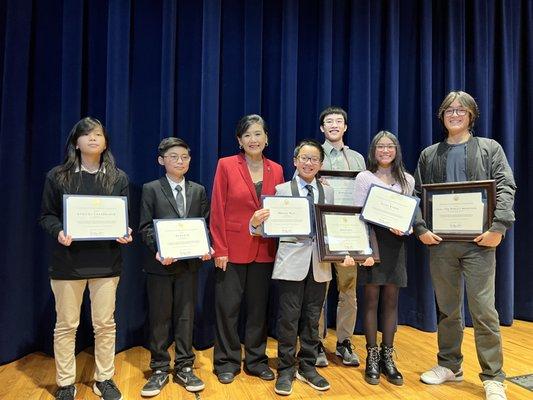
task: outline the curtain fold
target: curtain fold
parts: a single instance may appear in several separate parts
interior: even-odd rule
[[[442,138],[442,129],[435,113],[446,92],[459,88],[473,94],[481,108],[475,135],[494,138],[503,145],[518,183],[515,210],[518,219],[497,251],[496,302],[502,324],[511,325],[513,318],[533,320],[533,300],[529,288],[533,286],[533,246],[527,245],[533,223],[529,217],[533,192],[531,161],[533,118],[533,3],[529,0],[434,0],[373,1],[369,0],[207,0],[194,2],[182,0],[85,0],[34,2],[27,0],[4,0],[0,5],[0,205],[4,213],[4,239],[0,251],[0,280],[6,285],[0,295],[0,363],[8,362],[36,350],[51,352],[55,312],[47,271],[52,240],[36,225],[45,173],[63,160],[64,143],[74,122],[88,114],[101,120],[109,130],[111,147],[119,166],[130,176],[130,226],[136,230],[142,185],[164,173],[157,163],[157,145],[163,136],[181,136],[193,149],[189,179],[204,184],[210,193],[217,158],[238,152],[234,131],[237,120],[246,113],[261,113],[270,128],[267,156],[283,165],[286,179],[293,175],[292,152],[296,142],[306,137],[324,140],[318,125],[319,112],[329,104],[344,107],[349,114],[345,143],[365,156],[371,139],[378,130],[388,129],[399,136],[407,169],[413,173],[421,150]],[[117,351],[146,342],[145,276],[141,266],[145,257],[152,257],[134,231],[135,242],[124,248],[124,268],[117,296]],[[408,251],[408,287],[401,291],[399,321],[430,332],[436,329],[435,304],[425,248],[412,237]],[[214,265],[207,261],[200,270],[194,340],[197,349],[212,346],[214,335]],[[76,345],[79,350],[92,344],[89,307],[85,304]],[[275,336],[276,288],[273,284],[268,332]],[[335,327],[335,290],[330,290],[329,327]]]

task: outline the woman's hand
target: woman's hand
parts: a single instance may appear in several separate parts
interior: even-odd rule
[[[131,234],[132,232],[132,230],[129,226],[128,228],[128,236],[119,238],[116,239],[117,242],[123,244],[127,244],[131,242],[132,242],[133,239]]]
[[[366,267],[370,267],[374,265],[375,263],[375,261],[373,257],[369,257],[362,263],[360,263],[360,265]]]
[[[170,257],[165,258],[161,258],[161,257],[158,251],[155,256],[156,260],[159,261],[162,265],[167,266],[171,265],[174,261],[174,259]]]
[[[64,232],[65,231],[61,230],[58,235],[58,237],[57,239],[59,243],[65,246],[70,246],[72,242],[72,237],[69,235],[65,236]]]
[[[252,227],[256,227],[263,223],[270,215],[270,210],[268,209],[263,208],[254,212],[253,216],[250,220]]]
[[[228,257],[227,256],[223,256],[221,257],[215,257],[215,265],[216,267],[222,269],[224,272],[226,269],[228,261]]]

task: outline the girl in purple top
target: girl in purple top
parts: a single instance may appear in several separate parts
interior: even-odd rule
[[[384,374],[388,381],[396,385],[403,385],[403,376],[397,369],[392,358],[394,334],[396,329],[399,288],[406,286],[407,282],[405,251],[405,243],[406,237],[403,232],[397,230],[374,226],[380,252],[380,262],[370,267],[358,266],[358,284],[364,286],[364,308],[363,312],[364,330],[367,343],[367,356],[365,372],[365,380],[369,383],[374,385],[379,383],[380,373]],[[367,170],[358,174],[356,180],[356,206],[363,205],[371,185],[375,184],[411,196],[414,186],[414,178],[407,173],[403,164],[400,145],[396,136],[387,131],[380,131],[372,140],[368,155]],[[377,326],[378,318],[377,313],[380,294],[382,298],[382,335],[381,352],[377,345]]]

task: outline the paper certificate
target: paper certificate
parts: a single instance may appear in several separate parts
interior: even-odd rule
[[[361,215],[364,220],[384,227],[397,229],[405,233],[409,231],[413,221],[416,208],[419,202],[417,198],[401,194],[395,191],[376,185],[372,185],[367,196]]]
[[[306,197],[265,196],[263,199],[263,207],[270,210],[270,216],[263,224],[263,232],[265,237],[298,236],[312,236],[311,213],[311,201]]]
[[[356,190],[354,178],[339,177],[327,176],[327,182],[334,190],[334,205],[346,205],[353,206],[355,199],[355,190]]]
[[[372,254],[369,242],[369,238],[366,223],[359,218],[359,214],[346,215],[338,214],[325,214],[324,217],[327,234],[326,242],[331,252],[346,251],[344,252],[355,251],[362,252],[365,254]]]
[[[481,234],[483,231],[484,204],[482,201],[482,196],[480,192],[472,193],[433,194],[432,198],[432,229],[434,233],[450,233]]]
[[[64,231],[65,235],[70,235],[75,240],[111,240],[128,236],[127,196],[103,196],[69,195],[65,194],[63,197],[63,215]]]
[[[210,252],[210,247],[205,220],[202,218],[186,218],[182,219],[158,219],[154,220],[154,226],[159,254],[163,258],[184,259],[200,257]]]

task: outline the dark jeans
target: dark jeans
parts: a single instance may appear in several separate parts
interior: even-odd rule
[[[327,282],[317,283],[313,277],[312,267],[310,267],[308,274],[304,280],[296,281],[278,280],[279,300],[278,333],[278,371],[279,375],[287,374],[294,375],[296,366],[296,348],[298,336],[300,340],[300,349],[298,353],[299,369],[306,374],[315,370],[315,365],[319,340],[318,329],[319,319],[326,292]]]

